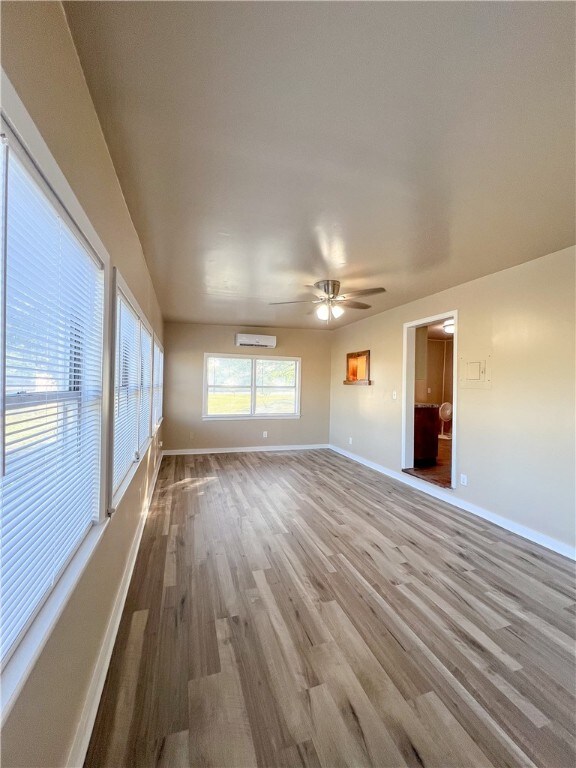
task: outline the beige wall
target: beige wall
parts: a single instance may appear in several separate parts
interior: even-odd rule
[[[453,356],[454,349],[453,340],[445,341],[444,381],[444,385],[442,397],[442,402],[453,402],[453,374],[454,354]]]
[[[331,442],[392,469],[400,470],[402,323],[452,309],[459,309],[460,354],[475,355],[480,347],[493,350],[493,385],[491,390],[460,390],[459,397],[458,471],[468,472],[469,486],[454,492],[460,497],[567,543],[574,538],[574,252],[574,248],[470,283],[356,323],[334,333],[265,329],[280,338],[275,353],[302,356],[302,416],[301,420],[204,423],[200,419],[202,355],[204,351],[234,352],[232,334],[239,328],[166,324],[166,448],[210,447],[263,444],[262,429],[268,429],[268,444],[326,443],[328,437],[330,338],[332,346]],[[2,65],[112,257],[158,334],[162,334],[160,312],[135,230],[132,226],[59,3],[2,3]],[[65,764],[150,481],[157,450],[155,446],[145,458],[27,682],[2,731],[2,764],[6,766],[61,766]],[[346,352],[370,348],[374,387],[347,387],[342,385]],[[392,400],[392,390],[398,390],[399,400]]]
[[[458,388],[457,473],[467,473],[469,485],[450,491],[454,496],[562,542],[574,544],[575,474],[575,248],[570,248],[360,321],[333,332],[330,443],[394,471],[401,471],[402,367],[403,324],[458,309],[458,358],[476,358],[490,353],[492,361],[492,385],[490,389]],[[346,387],[341,384],[341,369],[346,353],[358,349],[370,349],[373,387]],[[391,398],[395,389],[399,399]]]
[[[61,6],[57,3],[3,3],[1,10],[2,32],[2,66],[111,256],[113,265],[117,265],[158,335],[162,335],[161,315],[139,241],[131,221],[82,73]],[[158,455],[154,444],[145,457],[28,679],[2,730],[2,765],[7,767],[64,766],[69,752],[136,529]]]
[[[427,386],[426,397],[426,402],[438,404],[452,400],[452,361],[453,343],[452,339],[445,340],[437,339],[427,339],[427,369],[426,382]]]
[[[279,328],[251,328],[232,326],[201,325],[171,322],[165,324],[164,335],[165,357],[165,400],[164,449],[241,447],[264,445],[290,445],[323,444],[328,443],[330,391],[330,332],[323,330],[302,330]],[[215,420],[202,420],[203,374],[204,352],[235,354],[256,354],[301,357],[301,419]],[[276,349],[240,349],[234,346],[234,337],[236,332],[257,333],[278,336]],[[340,378],[344,378],[345,362],[341,365]],[[268,439],[262,437],[262,431],[268,431]]]
[[[441,340],[428,339],[427,344],[427,373],[426,377],[427,389],[427,397],[426,402],[438,404],[442,402],[443,389],[444,353],[445,342]]]

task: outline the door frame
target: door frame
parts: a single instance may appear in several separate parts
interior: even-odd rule
[[[457,403],[458,397],[458,375],[457,366],[458,356],[457,352],[458,342],[458,310],[453,310],[436,315],[404,323],[403,328],[403,367],[402,390],[402,446],[401,469],[413,468],[414,446],[415,365],[415,348],[416,328],[429,325],[444,320],[453,319],[455,326],[453,338],[453,391],[452,404],[453,408],[452,427],[452,444],[451,489],[457,488],[456,471],[458,411]]]

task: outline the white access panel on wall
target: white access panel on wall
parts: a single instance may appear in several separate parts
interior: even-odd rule
[[[491,388],[492,382],[491,359],[491,354],[485,352],[472,356],[460,356],[459,361],[459,385],[463,388],[470,388],[487,389]]]

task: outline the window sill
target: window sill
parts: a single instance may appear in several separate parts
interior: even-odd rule
[[[268,414],[264,415],[202,415],[202,421],[241,420],[272,420],[300,419],[300,414]]]
[[[145,457],[147,452],[149,448],[152,443],[154,435],[146,439],[146,441],[142,448],[139,448],[139,452],[140,458],[135,464],[139,464],[141,460]]]
[[[130,485],[135,475],[138,468],[145,457],[152,443],[153,437],[147,439],[147,441],[141,451],[139,450],[140,459],[134,461],[131,466],[126,475],[115,492],[113,493],[111,505],[112,510],[116,509],[120,503],[127,489]]]
[[[0,725],[4,723],[27,679],[88,564],[108,524],[107,520],[92,526],[23,637],[13,652],[1,673],[0,680],[1,686],[1,718]]]

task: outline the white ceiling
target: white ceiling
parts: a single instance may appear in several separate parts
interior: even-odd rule
[[[266,302],[306,298],[312,293],[305,286],[323,278],[339,278],[343,292],[383,284],[388,292],[371,299],[372,311],[348,310],[333,327],[574,244],[574,5],[570,3],[337,3],[77,2],[64,4],[78,52],[133,220],[140,236],[165,318],[195,322],[304,327],[321,325],[306,305],[272,307]]]

